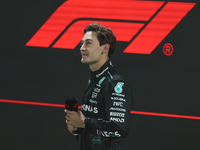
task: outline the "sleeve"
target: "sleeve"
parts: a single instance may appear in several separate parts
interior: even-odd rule
[[[93,133],[95,133],[100,136],[109,137],[125,137],[128,133],[129,118],[131,109],[132,101],[132,94],[131,87],[127,84],[122,81],[113,81],[108,84],[107,84],[104,90],[105,107],[106,115],[107,120],[92,118],[86,118],[85,121],[85,126],[86,130],[90,130]]]

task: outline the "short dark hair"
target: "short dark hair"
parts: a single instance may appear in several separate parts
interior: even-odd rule
[[[110,44],[109,52],[108,53],[108,57],[111,58],[111,57],[114,52],[116,48],[117,42],[115,35],[114,35],[112,30],[111,29],[99,24],[100,23],[94,22],[90,24],[84,29],[84,34],[89,31],[93,31],[97,33],[97,38],[100,44],[100,46],[106,44],[106,43]]]

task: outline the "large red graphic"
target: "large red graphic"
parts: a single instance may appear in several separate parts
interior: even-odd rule
[[[112,29],[116,36],[118,41],[124,41],[130,43],[123,53],[150,54],[160,43],[174,28],[187,14],[195,5],[195,3],[176,2],[154,1],[141,1],[119,0],[115,1],[111,0],[96,0],[95,3],[91,0],[70,0],[63,3],[51,16],[45,23],[26,44],[26,46],[43,47],[49,47],[67,49],[74,49],[78,44],[81,40],[83,35],[83,29],[89,24],[94,21],[96,21]]]

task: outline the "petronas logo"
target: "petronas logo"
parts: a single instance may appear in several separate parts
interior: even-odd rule
[[[118,82],[114,89],[115,89],[116,94],[117,93],[121,93],[123,91],[122,86],[125,84],[121,82]]]

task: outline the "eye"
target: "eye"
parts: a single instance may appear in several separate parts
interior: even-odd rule
[[[91,44],[91,42],[86,42],[86,45]]]

